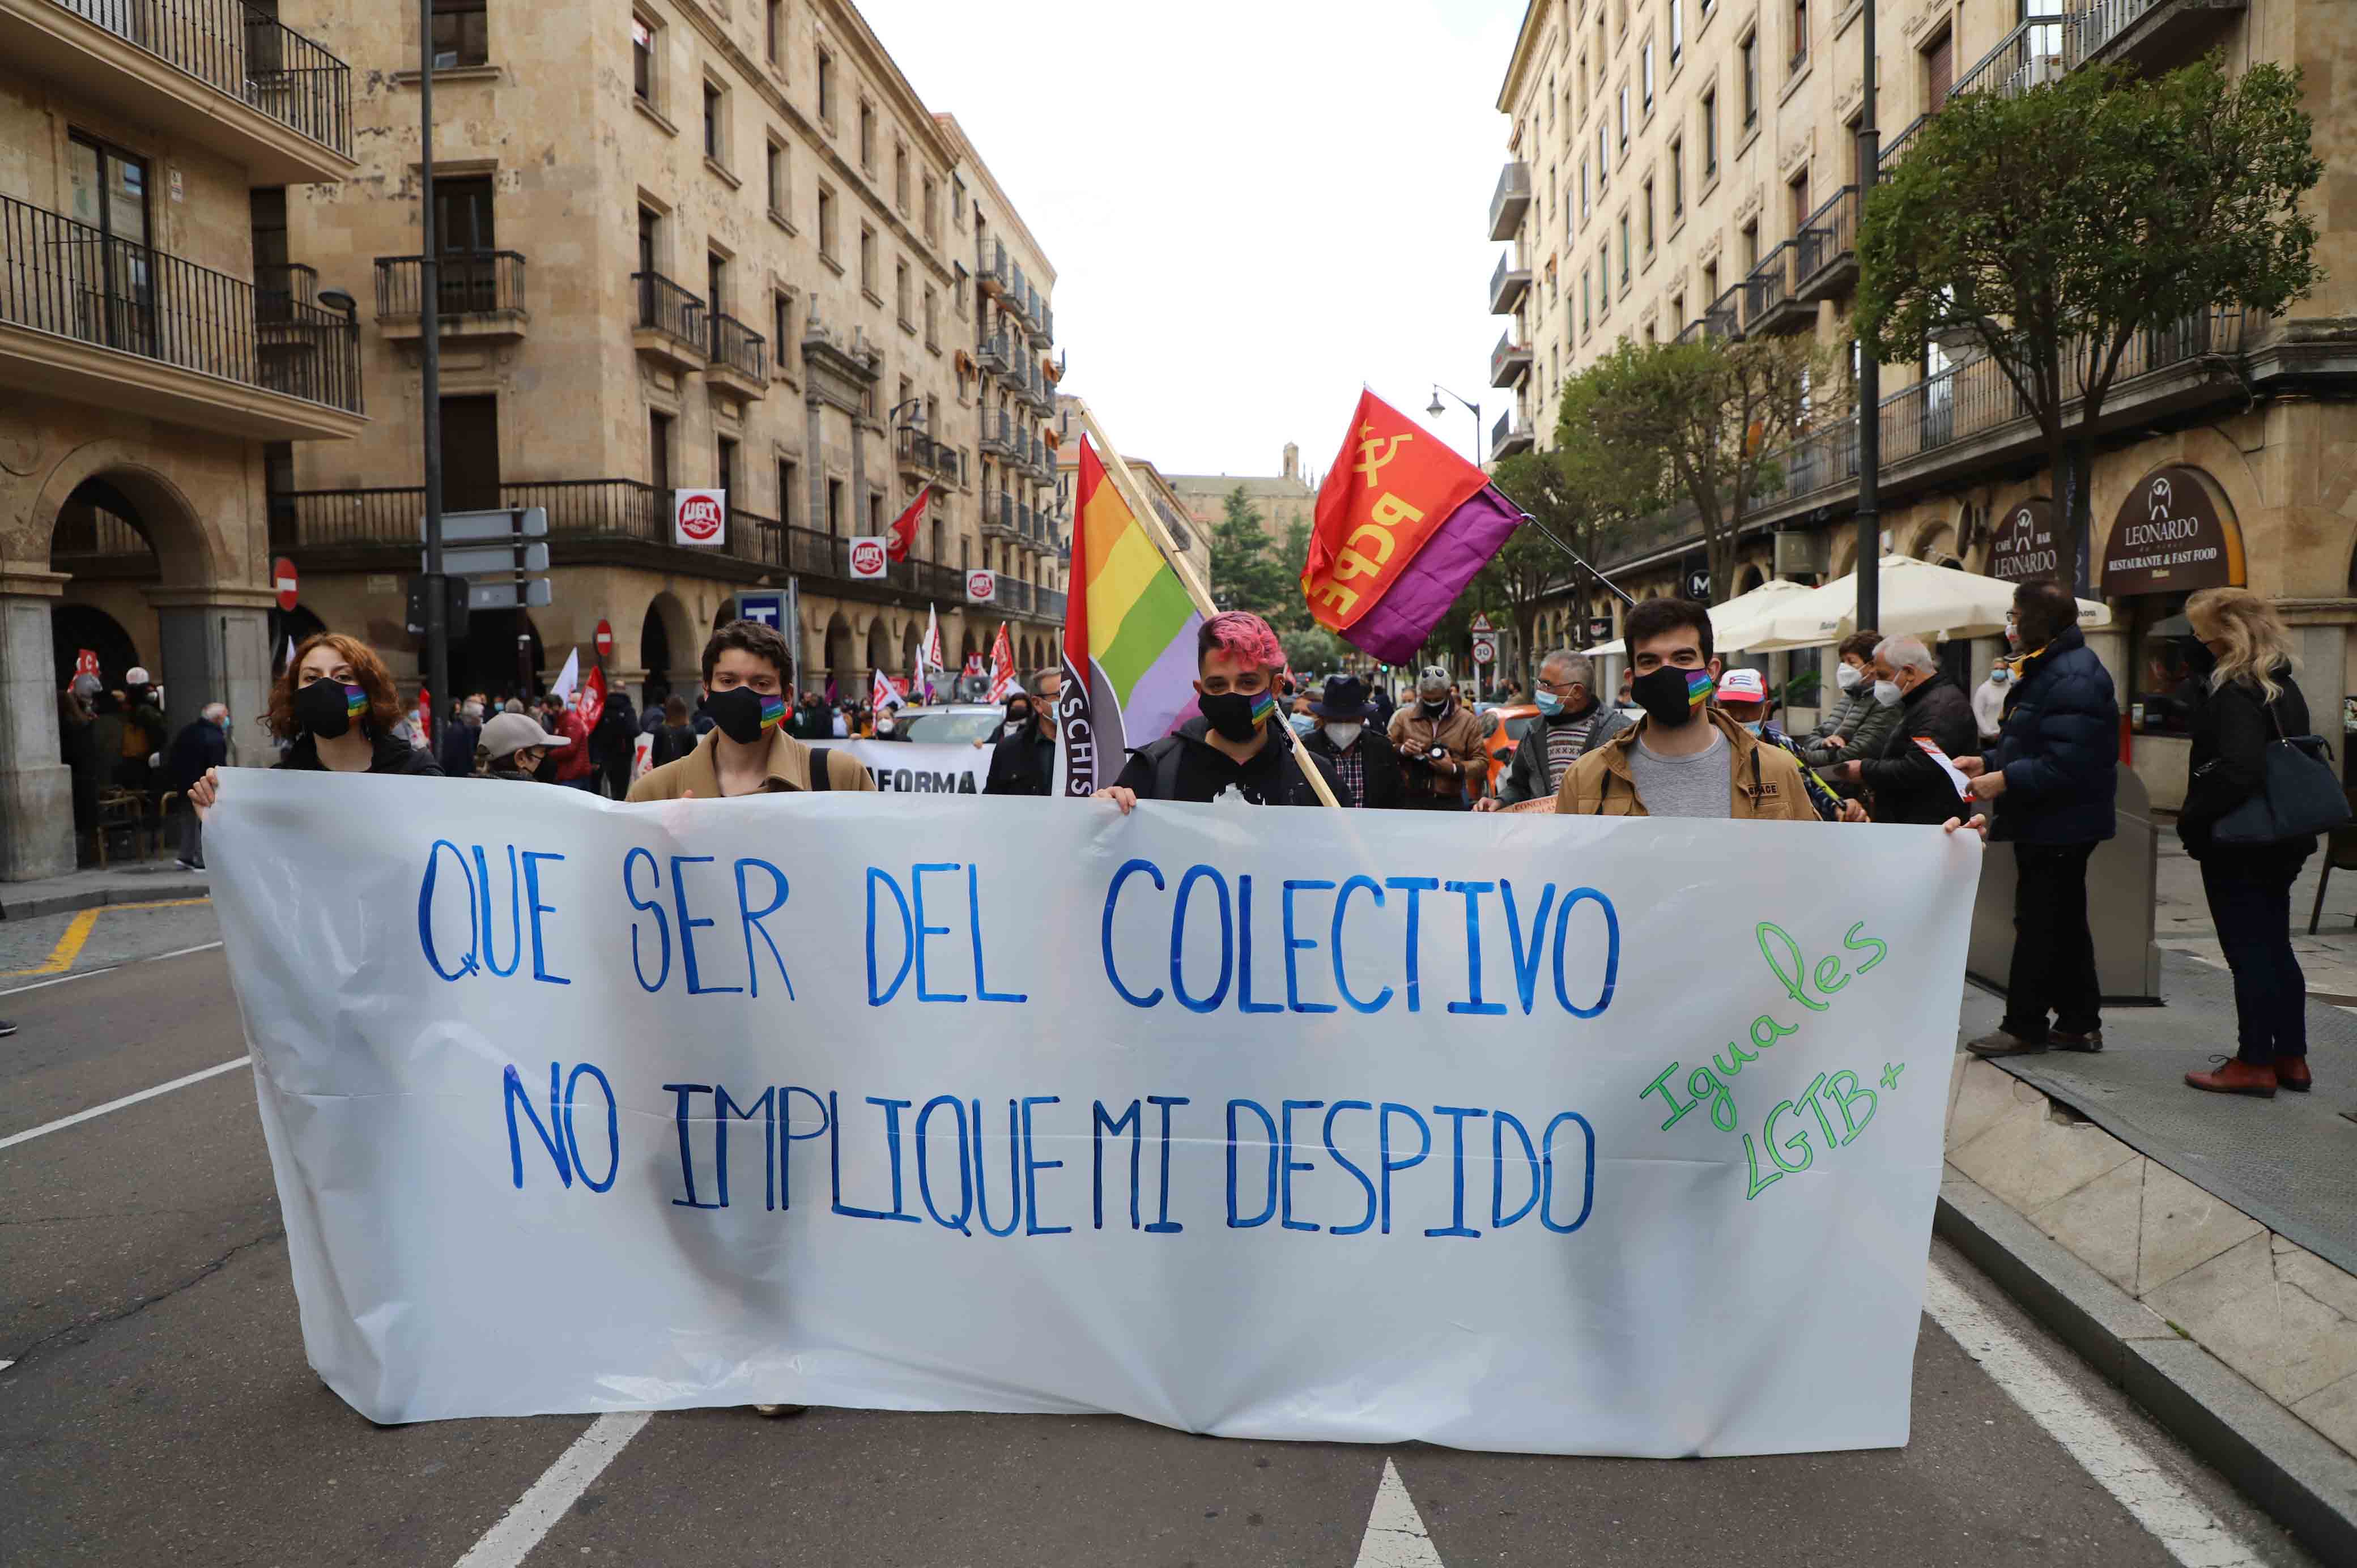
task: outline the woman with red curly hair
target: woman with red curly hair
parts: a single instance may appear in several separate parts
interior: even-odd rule
[[[431,755],[412,746],[393,733],[402,717],[391,673],[369,646],[342,633],[319,633],[307,639],[273,685],[264,724],[289,750],[277,767],[285,769],[441,777]],[[188,790],[188,798],[202,821],[217,797],[218,770],[210,770]]]

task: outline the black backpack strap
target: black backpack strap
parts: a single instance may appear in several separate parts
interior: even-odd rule
[[[810,789],[815,791],[825,791],[834,789],[832,776],[832,761],[835,748],[812,748],[809,772]]]

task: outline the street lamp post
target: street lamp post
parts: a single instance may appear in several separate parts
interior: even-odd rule
[[[438,403],[438,262],[434,187],[433,100],[435,60],[433,47],[433,0],[418,0],[421,232],[419,324],[421,347],[424,513],[425,555],[424,583],[426,684],[436,702],[448,702],[448,609],[442,520],[443,485],[441,439]]]
[[[1481,411],[1480,405],[1434,383],[1433,390],[1433,400],[1426,411],[1428,415],[1437,420],[1445,414],[1446,407],[1442,401],[1443,393],[1469,410],[1474,418],[1476,426],[1476,436],[1473,447],[1473,460],[1478,467],[1482,460],[1483,426]]]
[[[1878,520],[1879,364],[1877,355],[1861,348],[1857,377],[1859,479],[1856,511],[1856,626],[1859,630],[1878,628],[1878,569],[1880,533]],[[1875,181],[1878,161],[1878,134],[1876,124],[1876,0],[1864,0],[1861,20],[1864,56],[1863,93],[1857,134],[1858,201],[1861,217]]]

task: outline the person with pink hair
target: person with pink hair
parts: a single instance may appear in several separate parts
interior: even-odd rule
[[[1288,737],[1285,736],[1275,685],[1287,662],[1275,635],[1265,620],[1247,611],[1218,614],[1204,622],[1199,633],[1197,692],[1200,715],[1184,723],[1174,733],[1133,752],[1115,783],[1094,793],[1093,799],[1111,801],[1125,815],[1140,800],[1310,806],[1320,802]],[[1335,779],[1327,762],[1312,757],[1331,789]]]

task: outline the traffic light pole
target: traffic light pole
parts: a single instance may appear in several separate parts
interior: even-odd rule
[[[1879,628],[1878,572],[1880,532],[1878,519],[1879,403],[1879,363],[1878,355],[1861,349],[1857,376],[1858,425],[1857,440],[1858,486],[1856,511],[1856,629],[1863,630]],[[1864,0],[1861,21],[1864,57],[1863,92],[1857,137],[1857,199],[1861,218],[1878,172],[1876,0]]]
[[[444,557],[442,461],[438,402],[438,263],[434,188],[434,111],[433,0],[418,0],[420,132],[421,255],[419,267],[422,381],[423,466],[425,561],[425,679],[435,703],[447,708],[453,696],[449,684],[448,599]]]

